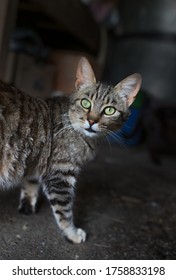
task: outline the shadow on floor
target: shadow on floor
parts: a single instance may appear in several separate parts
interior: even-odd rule
[[[50,208],[46,200],[42,199],[39,212],[32,216],[24,216],[17,213],[19,190],[16,189],[8,192],[1,191],[0,196],[0,259],[93,259],[176,259],[176,177],[175,166],[176,158],[166,157],[163,162],[162,166],[155,166],[150,160],[147,152],[143,147],[124,150],[115,145],[110,148],[102,146],[97,157],[81,174],[75,203],[75,220],[77,225],[85,229],[88,234],[88,239],[84,244],[76,245],[68,243],[62,238],[56,225]]]

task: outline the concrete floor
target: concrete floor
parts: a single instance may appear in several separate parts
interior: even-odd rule
[[[0,196],[0,259],[96,259],[176,259],[176,171],[175,166],[176,162],[176,158],[172,157],[163,157],[163,166],[157,166],[152,163],[145,148],[141,147],[123,149],[113,144],[111,148],[107,145],[101,147],[97,157],[83,172],[80,180],[77,192],[77,198],[75,202],[75,216],[76,224],[86,230],[88,234],[88,240],[83,244],[77,245],[71,244],[62,239],[56,225],[50,208],[46,200],[42,199],[38,213],[31,216],[20,215],[17,211],[19,191],[18,189],[7,192],[1,191]]]

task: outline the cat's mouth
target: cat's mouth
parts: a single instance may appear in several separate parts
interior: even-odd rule
[[[91,133],[98,133],[90,127],[91,128],[86,128],[85,130]]]

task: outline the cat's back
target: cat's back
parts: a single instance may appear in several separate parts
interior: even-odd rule
[[[14,87],[0,80],[0,115],[1,119],[3,116],[6,117],[12,115],[13,115],[19,111],[21,106],[24,101],[24,94]]]
[[[0,100],[0,104],[4,102],[5,102],[6,99],[6,102],[9,97],[11,100],[16,97],[15,96],[15,95],[19,95],[20,91],[16,89],[16,88],[11,85],[4,82],[5,81],[0,80],[0,95],[1,99]]]
[[[41,158],[44,153],[47,157],[47,154],[49,144],[50,126],[50,120],[48,111],[48,107],[45,101],[41,99],[35,98],[25,94],[14,87],[0,81],[0,185],[10,185],[16,181],[17,183],[26,171],[28,172],[37,165],[43,164],[45,160]]]
[[[29,95],[24,93],[18,89],[0,80],[0,121],[4,120],[7,126],[9,125],[12,129],[13,125],[16,126],[21,122],[25,128],[25,123],[29,125],[33,122],[37,123],[36,122],[40,121],[40,116],[44,117],[47,116],[48,110],[47,104],[46,104],[44,100],[37,98],[35,98]]]

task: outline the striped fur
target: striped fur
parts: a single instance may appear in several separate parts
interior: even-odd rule
[[[57,223],[64,236],[69,240],[75,243],[85,242],[86,234],[82,229],[78,229],[74,226],[72,210],[73,205],[74,193],[78,175],[82,167],[87,161],[92,160],[95,154],[98,139],[112,130],[119,128],[128,114],[129,114],[127,98],[124,99],[124,91],[122,99],[120,95],[121,90],[108,86],[96,82],[90,65],[84,58],[78,67],[76,85],[77,91],[70,97],[59,97],[43,100],[26,95],[15,88],[0,81],[0,185],[3,189],[16,185],[22,184],[19,211],[26,214],[30,214],[36,212],[36,206],[39,193],[39,187],[42,187],[51,204],[51,207]],[[112,116],[105,116],[104,111],[107,106],[112,106],[116,109],[116,113]],[[84,98],[90,100],[92,106],[87,110],[81,106],[81,100]]]

